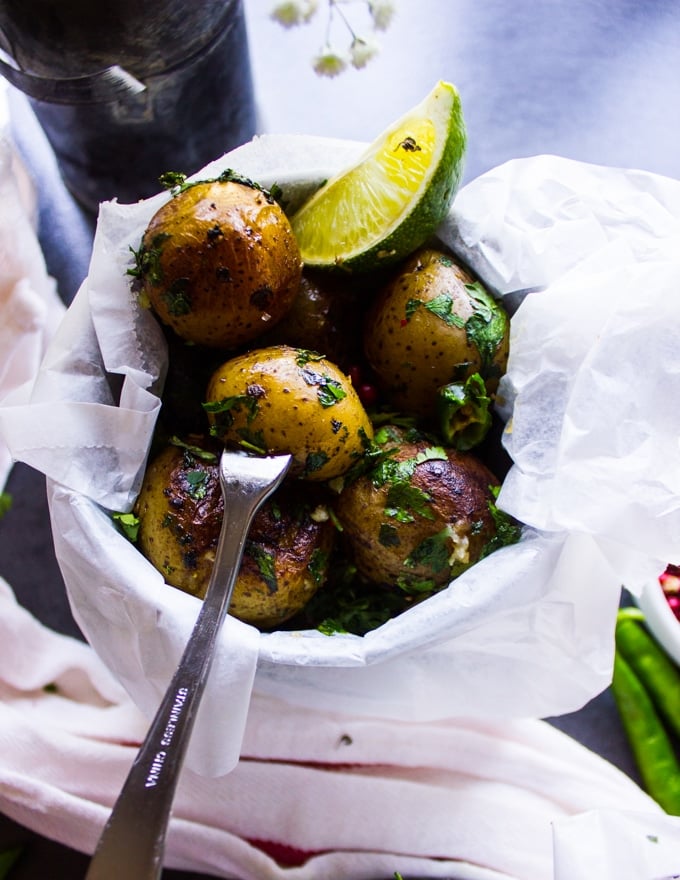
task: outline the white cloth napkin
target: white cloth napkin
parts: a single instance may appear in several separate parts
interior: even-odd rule
[[[254,697],[239,764],[227,777],[205,778],[185,770],[180,782],[166,852],[168,866],[242,880],[387,879],[397,871],[405,877],[444,877],[459,880],[590,880],[648,880],[680,871],[680,820],[670,819],[626,775],[546,723],[536,720],[484,723],[463,719],[432,723],[381,720],[297,708],[268,697]],[[0,810],[25,826],[79,850],[91,852],[146,729],[146,722],[88,645],[50,631],[17,604],[9,586],[0,579]],[[611,845],[653,851],[657,863],[630,860],[635,871],[616,861],[618,873],[588,872],[582,853],[606,867]],[[557,854],[572,873],[559,873]]]
[[[32,183],[15,150],[7,129],[6,93],[0,79],[0,402],[11,392],[35,378],[46,347],[65,309],[57,294],[55,281],[48,274],[34,227],[35,195]],[[4,486],[12,465],[12,458],[0,434],[0,491]]]

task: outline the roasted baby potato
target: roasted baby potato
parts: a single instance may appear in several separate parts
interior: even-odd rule
[[[499,481],[475,456],[434,445],[428,438],[388,425],[377,432],[375,441],[383,454],[375,467],[343,488],[337,500],[336,512],[352,557],[360,574],[374,583],[398,587],[423,598],[445,585],[480,559],[496,531],[492,507],[494,500],[492,489]]]
[[[435,414],[438,389],[449,384],[463,382],[474,373],[480,374],[489,392],[495,391],[506,366],[508,354],[509,319],[503,309],[473,276],[449,254],[432,248],[424,248],[409,258],[377,295],[367,315],[364,334],[364,352],[386,395],[399,410],[428,418]]]
[[[208,384],[205,406],[211,426],[211,434],[226,445],[253,449],[265,453],[291,453],[293,457],[292,473],[309,481],[323,481],[342,475],[362,456],[373,435],[372,425],[348,377],[323,356],[311,351],[283,345],[258,349],[232,358],[216,369]]]
[[[233,349],[255,338],[283,317],[290,307],[298,290],[302,267],[298,246],[287,218],[279,205],[264,191],[252,185],[226,179],[188,185],[159,209],[150,222],[144,234],[133,274],[137,275],[142,301],[148,301],[161,322],[173,329],[178,336],[192,343],[226,349]]]
[[[326,272],[303,269],[299,290],[291,307],[282,320],[260,339],[263,345],[287,344],[294,347],[321,351],[330,360],[345,371],[362,359],[361,334],[357,331],[358,317],[361,313],[361,302],[366,299],[366,290],[355,278],[334,275]]]
[[[202,598],[205,594],[212,569],[223,515],[224,504],[219,481],[218,457],[207,448],[169,444],[155,457],[147,469],[135,510],[139,520],[138,545],[140,550],[164,576],[168,584]],[[251,526],[230,607],[231,615],[263,629],[277,626],[302,609],[325,580],[328,561],[335,531],[324,503],[306,491],[304,499],[290,487],[283,486],[260,508]]]

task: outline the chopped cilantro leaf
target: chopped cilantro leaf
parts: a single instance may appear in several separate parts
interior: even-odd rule
[[[306,457],[304,470],[305,474],[309,474],[319,470],[328,462],[328,455],[322,451],[318,451],[314,452],[310,452]]]
[[[259,573],[267,588],[270,594],[277,592],[278,587],[275,563],[276,559],[275,554],[268,551],[260,545],[254,542],[248,542],[246,546],[246,552],[256,563]]]
[[[126,538],[134,543],[137,539],[140,525],[140,521],[138,517],[132,513],[113,513],[112,518]]]
[[[296,354],[295,362],[297,366],[304,367],[310,362],[318,362],[324,360],[325,356],[315,351],[306,349],[299,349]]]
[[[12,503],[12,497],[9,493],[2,491],[4,492],[0,492],[0,518],[6,514],[10,510]]]
[[[507,546],[516,543],[520,540],[522,531],[521,525],[511,516],[497,507],[493,501],[489,501],[488,506],[495,523],[495,534],[485,545],[479,558],[484,558],[503,546]],[[500,491],[500,486],[489,487],[496,499]]]
[[[257,413],[258,407],[258,401],[256,397],[248,394],[236,395],[224,398],[218,401],[209,401],[201,404],[206,412],[215,416],[215,424],[216,432],[211,431],[211,433],[219,433],[219,431],[231,427],[234,421],[234,417],[232,410],[237,412],[243,408],[246,410],[248,422],[252,421]]]
[[[424,539],[409,555],[404,562],[405,567],[414,568],[418,566],[423,566],[434,572],[439,572],[449,567],[449,561],[451,553],[450,540],[450,534],[448,529],[444,529],[437,533]]]
[[[465,320],[455,311],[455,301],[451,294],[446,293],[442,293],[430,300],[426,301],[414,298],[409,300],[406,305],[405,312],[405,318],[407,322],[409,321],[418,309],[422,307],[443,321],[449,326],[463,328],[466,324]]]
[[[170,444],[184,449],[196,458],[209,462],[215,462],[217,459],[217,455],[213,452],[208,451],[196,445],[186,443],[176,436],[172,436],[169,440]]]
[[[184,475],[186,480],[189,485],[189,495],[196,500],[201,500],[205,498],[207,493],[209,475],[208,472],[200,470],[193,470],[191,471],[186,471]]]
[[[487,374],[491,368],[493,359],[507,331],[508,323],[507,316],[501,307],[479,282],[466,285],[475,312],[469,317],[465,325],[467,339],[474,344],[478,350],[482,361],[482,372]]]

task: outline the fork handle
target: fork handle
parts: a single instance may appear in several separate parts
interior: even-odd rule
[[[162,872],[165,839],[175,790],[196,714],[209,672],[217,636],[227,611],[243,553],[248,530],[254,516],[266,496],[254,499],[237,491],[229,497],[219,538],[215,564],[205,598],[179,665],[133,764],[102,834],[86,875],[86,880],[155,880]]]

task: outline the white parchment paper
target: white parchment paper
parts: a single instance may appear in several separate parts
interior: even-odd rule
[[[548,716],[576,710],[610,683],[615,615],[622,582],[633,586],[658,573],[663,560],[678,557],[678,446],[680,409],[672,405],[680,371],[679,235],[680,183],[650,175],[588,166],[548,156],[509,162],[462,189],[439,236],[464,257],[513,312],[510,364],[501,388],[507,427],[504,441],[515,462],[504,484],[499,504],[527,524],[522,540],[474,566],[447,589],[363,637],[305,632],[264,633],[228,617],[188,758],[193,769],[212,776],[228,772],[237,760],[251,693],[274,694],[293,703],[384,717],[431,719],[464,715],[496,717]],[[155,420],[167,354],[153,317],[136,304],[125,274],[149,218],[168,196],[164,194],[130,207],[107,202],[101,207],[90,272],[47,355],[38,379],[3,417],[10,424],[13,454],[47,473],[55,544],[75,616],[87,637],[142,710],[151,716],[180,656],[198,609],[198,601],[165,585],[161,577],[113,527],[107,511],[130,508],[138,489]],[[211,164],[198,178],[230,167],[267,185],[278,184],[291,205],[360,153],[362,144],[296,136],[264,136]]]

